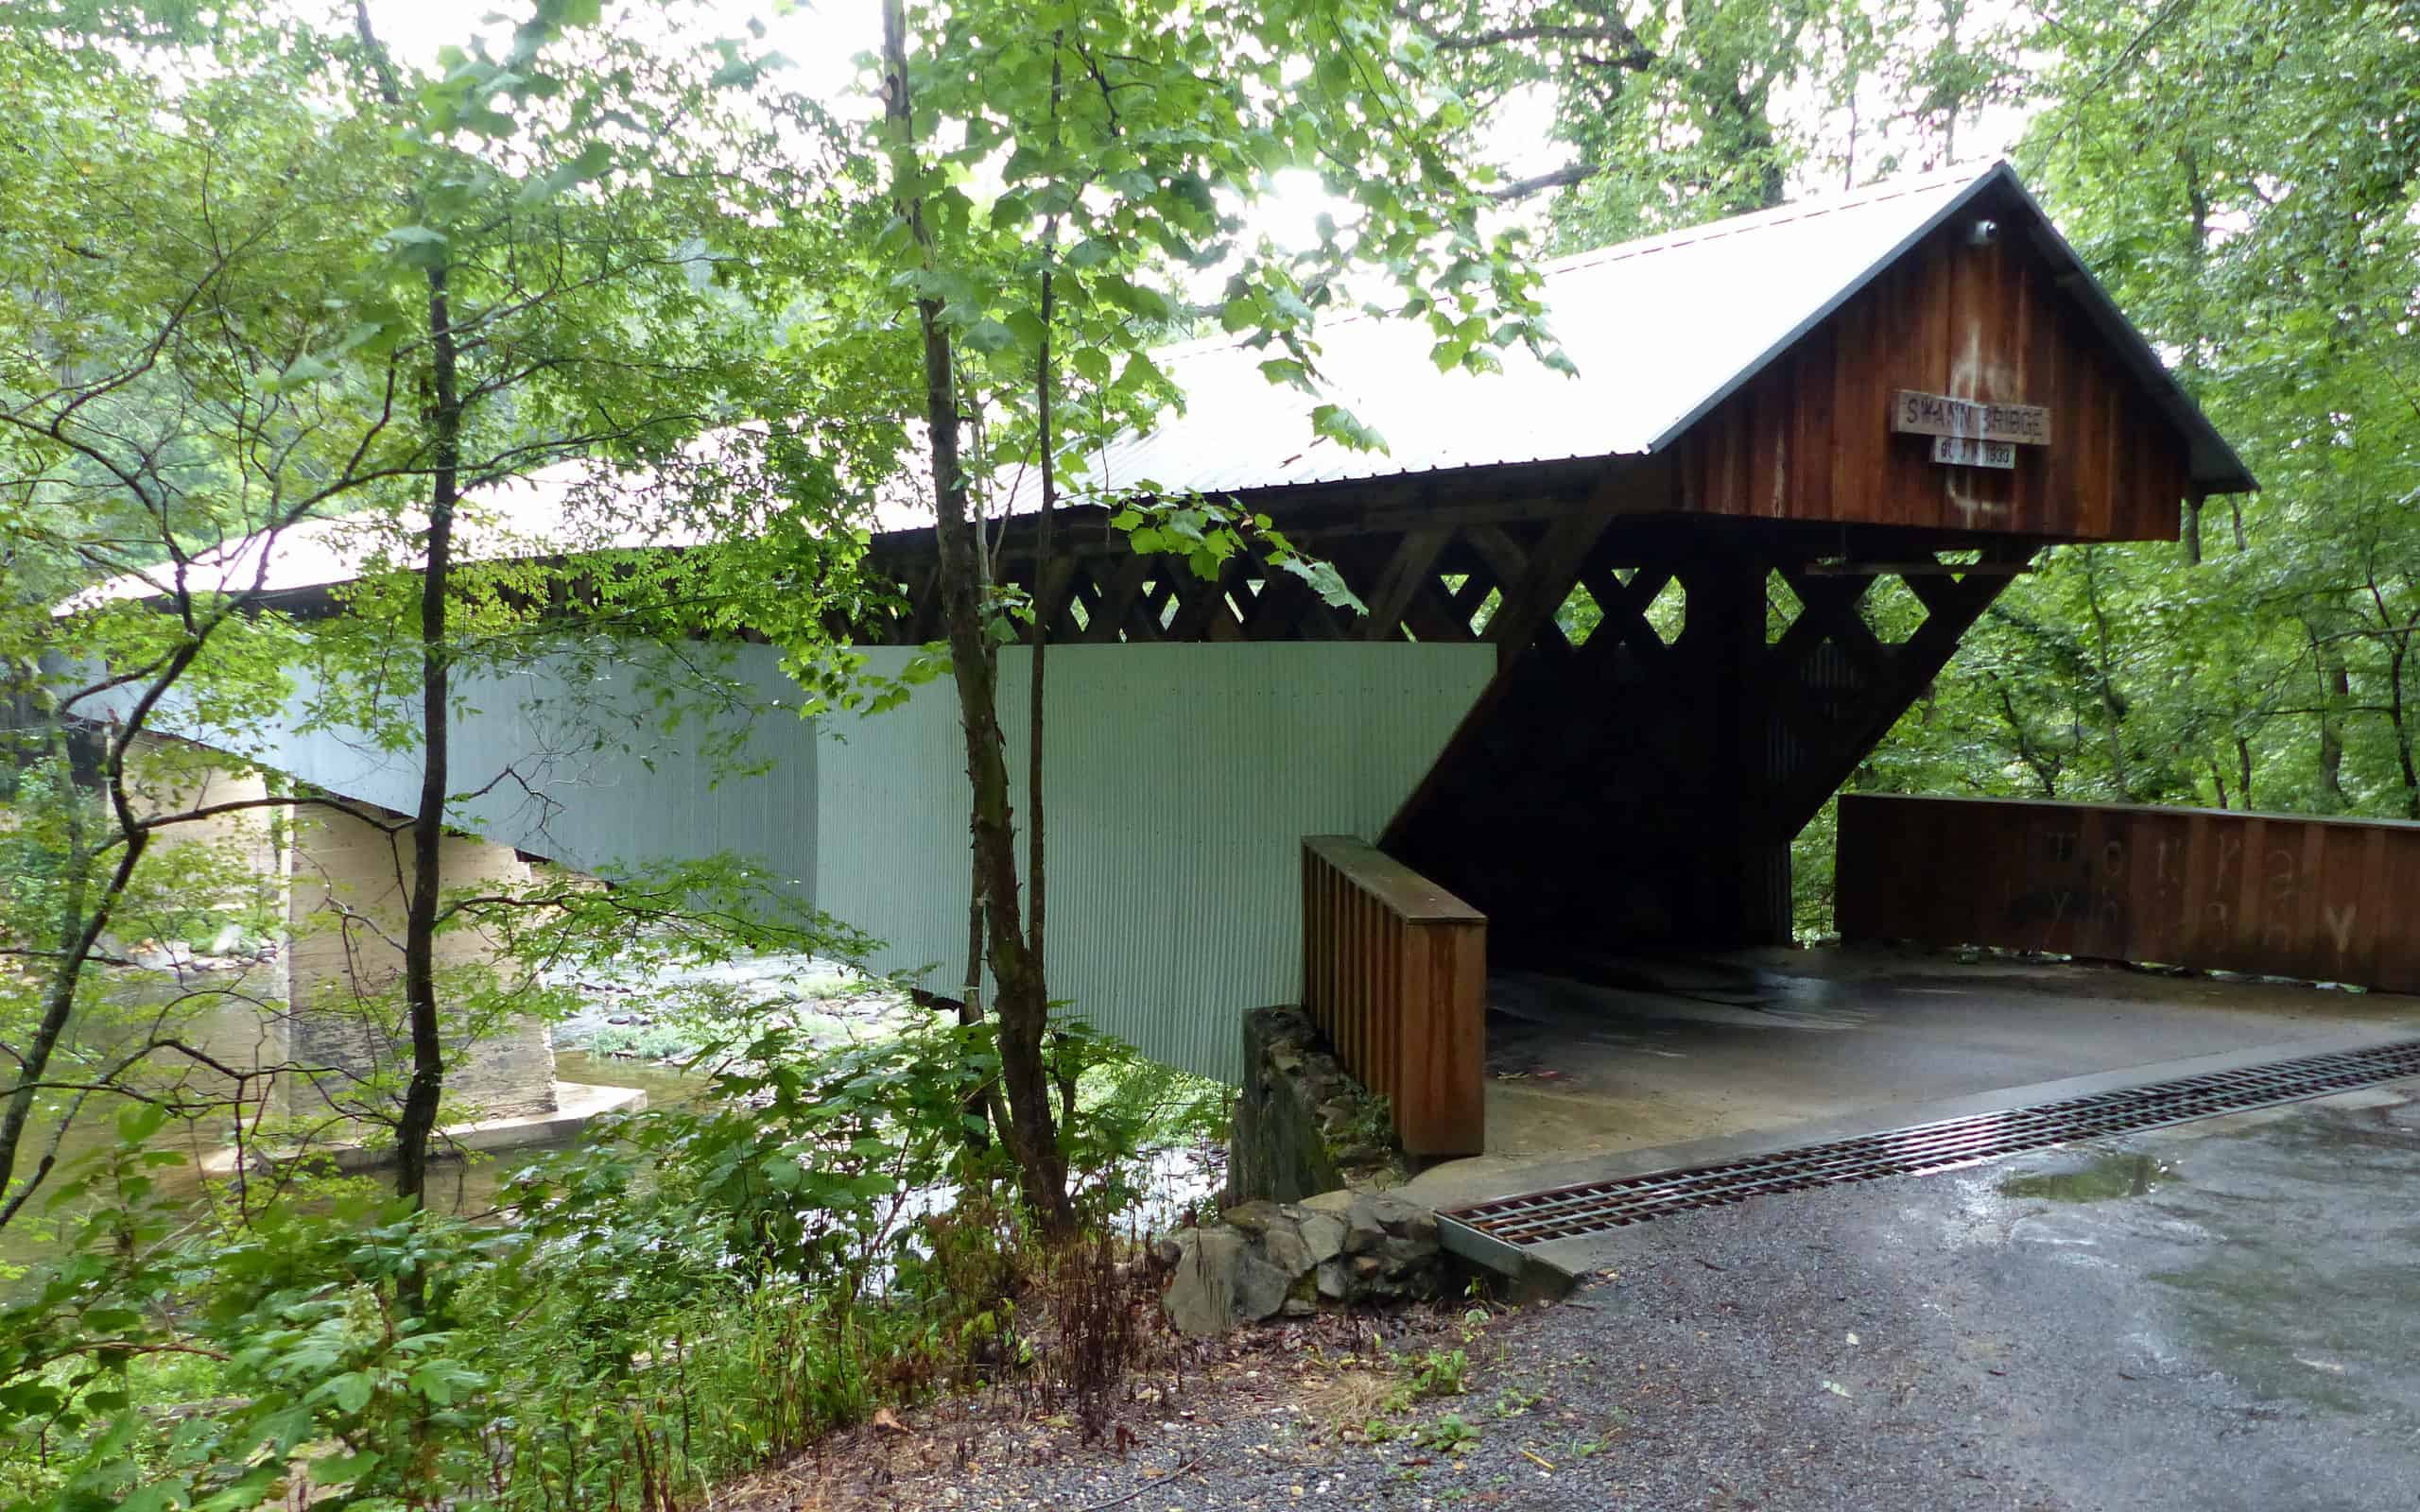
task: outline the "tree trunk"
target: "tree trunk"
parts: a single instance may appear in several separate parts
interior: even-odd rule
[[[2319,684],[2318,729],[2318,767],[2327,813],[2344,813],[2351,803],[2342,784],[2342,766],[2345,753],[2341,711],[2350,700],[2349,672],[2342,658],[2323,643],[2316,627],[2306,627],[2311,637],[2315,670]]]
[[[126,782],[125,760],[157,705],[184,676],[200,653],[202,641],[196,635],[169,655],[123,721],[110,730],[100,774],[118,831],[119,855],[97,899],[90,898],[93,863],[105,847],[92,845],[75,810],[69,813],[68,873],[59,914],[58,958],[43,993],[42,1014],[26,1044],[12,1048],[18,1078],[0,1108],[0,1229],[20,1215],[58,1164],[58,1141],[21,1179],[18,1165],[41,1083],[67,1033],[83,971],[108,931],[147,850],[151,832],[138,823]],[[54,758],[64,764],[67,747],[53,735]]]
[[[1040,961],[1028,949],[1020,916],[1014,826],[994,677],[977,589],[979,542],[972,517],[959,448],[959,404],[949,335],[939,300],[917,301],[924,352],[925,395],[936,512],[937,580],[961,717],[971,794],[971,831],[976,868],[981,878],[987,954],[994,979],[1002,1075],[1024,1199],[1047,1235],[1065,1236],[1075,1222],[1051,1103],[1051,1082],[1044,1048],[1049,1001]],[[885,0],[886,118],[900,151],[908,151],[912,122],[902,0]],[[932,249],[918,200],[908,197],[900,207],[927,259]]]
[[[2389,655],[2389,700],[2388,713],[2396,749],[2399,774],[2405,790],[2405,816],[2420,820],[2420,764],[2416,764],[2412,736],[2406,716],[2403,672],[2409,653],[2409,639],[2394,641]]]
[[[19,1080],[0,1112],[0,1229],[19,1213],[56,1166],[56,1153],[46,1154],[21,1184],[15,1181],[19,1155],[43,1079],[72,1018],[82,967],[106,928],[115,901],[123,896],[148,840],[147,832],[129,831],[125,850],[102,903],[87,917],[86,902],[92,857],[77,810],[71,807],[69,854],[59,920],[59,958],[44,992],[43,1014],[27,1041],[15,1051]],[[111,752],[112,790],[123,813],[122,755],[132,735],[126,732],[113,743]]]
[[[413,1065],[397,1128],[397,1192],[418,1205],[424,1201],[427,1161],[442,1093],[445,1062],[435,981],[434,941],[442,880],[441,856],[448,788],[449,675],[445,644],[452,536],[459,478],[461,413],[447,274],[441,267],[429,270],[428,325],[432,346],[432,422],[435,455],[421,605],[423,779],[410,833],[413,861],[406,920],[403,974]]]
[[[423,781],[410,831],[413,864],[406,906],[404,950],[405,1004],[413,1066],[397,1123],[396,1190],[417,1207],[424,1205],[427,1162],[443,1091],[443,1048],[435,985],[434,941],[442,883],[441,856],[448,784],[449,678],[445,649],[452,536],[458,495],[463,406],[458,380],[458,338],[452,323],[449,273],[442,265],[428,269],[426,315],[431,368],[426,414],[432,439],[431,496],[421,600]],[[402,90],[384,44],[374,33],[365,0],[354,0],[356,32],[377,77],[382,96],[390,109],[403,105]],[[417,1300],[421,1279],[416,1271],[406,1282],[406,1300]]]
[[[2122,739],[2122,706],[2114,685],[2113,653],[2107,616],[2100,599],[2097,565],[2091,548],[2085,548],[2087,605],[2095,627],[2098,666],[2099,696],[2106,748],[2114,778],[2121,799],[2131,797],[2131,780]]]

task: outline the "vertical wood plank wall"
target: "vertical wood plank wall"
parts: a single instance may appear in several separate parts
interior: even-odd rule
[[[1362,840],[1348,836],[1310,836],[1303,841],[1304,1003],[1348,1072],[1391,1103],[1395,1129],[1407,1154],[1422,1160],[1475,1154],[1483,1148],[1484,1106],[1485,917]]]
[[[2078,540],[2176,540],[2188,479],[2187,444],[2174,425],[2143,392],[2041,257],[2014,232],[1978,246],[1966,234],[1981,206],[1925,240],[1687,432],[1674,450],[1679,508],[1719,515],[1999,532]],[[1930,461],[1928,438],[1891,434],[1888,421],[1893,391],[1905,388],[1989,403],[2042,404],[2050,410],[2050,444],[2019,447],[2013,471],[1941,466]]]
[[[2030,801],[1844,795],[1841,798],[1837,881],[1840,928],[1844,937],[1992,946],[2342,982],[2398,992],[2420,988],[2420,823]]]

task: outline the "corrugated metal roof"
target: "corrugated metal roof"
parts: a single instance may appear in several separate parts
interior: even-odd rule
[[[525,476],[479,488],[458,509],[454,552],[459,561],[500,561],[621,548],[682,546],[699,543],[705,534],[694,524],[665,514],[647,519],[629,511],[606,511],[579,501],[601,481],[617,481],[602,463],[572,459]],[[184,586],[193,593],[285,593],[354,581],[377,560],[422,562],[417,539],[428,528],[425,510],[406,510],[392,516],[373,510],[337,518],[304,519],[275,532],[264,531],[193,556],[184,567]],[[177,587],[177,564],[165,562],[101,582],[60,606],[64,613],[112,600],[163,598]]]
[[[2253,487],[2251,477],[2097,284],[2004,163],[1912,176],[1570,257],[1544,267],[1542,294],[1556,340],[1579,374],[1560,374],[1524,351],[1504,352],[1502,373],[1439,372],[1430,357],[1431,337],[1422,323],[1356,316],[1320,328],[1322,398],[1269,383],[1257,365],[1271,353],[1233,337],[1195,343],[1161,354],[1162,365],[1186,394],[1185,411],[1108,448],[1090,485],[1113,493],[1152,486],[1174,491],[1237,492],[1478,467],[1654,453],[1673,439],[1962,206],[1996,185],[2014,189],[2035,217],[2044,250],[2083,282],[2086,309],[2193,444],[2196,480],[2219,491]],[[1340,402],[1386,440],[1385,452],[1354,450],[1313,432],[1309,412],[1320,402]]]
[[[1542,292],[1556,340],[1579,371],[1565,376],[1521,351],[1503,352],[1500,373],[1439,372],[1425,323],[1356,315],[1320,327],[1322,396],[1269,382],[1258,367],[1271,352],[1226,336],[1165,349],[1154,355],[1185,394],[1184,410],[1105,448],[1091,478],[1067,480],[1068,490],[1234,493],[1490,466],[1651,454],[1666,446],[1932,231],[1989,190],[2006,190],[2090,318],[2188,442],[2194,484],[2213,492],[2250,490],[2256,483],[2071,249],[2005,163],[1907,177],[1570,257],[1545,266]],[[608,545],[686,544],[691,533],[667,522],[575,520],[568,505],[596,465],[572,461],[482,494],[462,532],[465,559],[570,552]],[[291,529],[272,547],[263,587],[274,591],[348,581],[380,543],[342,520]],[[250,587],[259,567],[260,538],[249,538],[195,563],[195,585]],[[1340,403],[1385,439],[1386,451],[1358,451],[1316,434],[1310,413],[1322,402]],[[131,574],[71,600],[157,596],[165,584]],[[881,531],[928,524],[927,509],[887,499],[874,524]],[[1039,480],[1023,469],[1006,502],[1012,513],[1037,506]]]
[[[1577,255],[1545,266],[1542,294],[1554,337],[1579,372],[1567,377],[1522,351],[1505,352],[1501,373],[1440,372],[1430,357],[1431,336],[1423,323],[1360,316],[1320,327],[1322,400],[1268,382],[1257,364],[1271,353],[1226,337],[1165,352],[1161,363],[1186,395],[1185,412],[1108,449],[1099,483],[1114,491],[1150,483],[1173,490],[1239,491],[1482,466],[1651,453],[1926,228],[1978,177],[1971,171],[1896,180],[1851,195],[1817,198],[1687,231]],[[1312,432],[1310,409],[1332,400],[1383,437],[1387,451],[1357,451]]]

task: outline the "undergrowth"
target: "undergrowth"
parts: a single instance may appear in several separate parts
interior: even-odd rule
[[[1097,1435],[1106,1431],[1130,1371],[1166,1344],[1140,1230],[1128,1219],[1147,1181],[1142,1145],[1206,1128],[1219,1096],[1077,1026],[1058,1045],[1080,1110],[1069,1138],[1087,1225],[1076,1242],[1046,1247],[1019,1219],[1004,1153],[971,1111],[997,1063],[986,1027],[930,1022],[884,1041],[819,1053],[778,1026],[727,1048],[699,1106],[634,1114],[515,1177],[487,1223],[404,1210],[356,1182],[308,1188],[268,1207],[223,1211],[200,1229],[147,1182],[159,1124],[141,1118],[69,1188],[90,1203],[59,1264],[0,1316],[0,1507],[158,1511],[250,1508],[269,1498],[321,1507],[659,1511],[694,1503],[716,1481],[807,1445],[835,1427],[947,1389],[1010,1389]]]

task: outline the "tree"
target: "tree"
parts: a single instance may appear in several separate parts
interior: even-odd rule
[[[732,40],[662,39],[603,26],[597,5],[543,5],[499,59],[473,44],[424,78],[388,60],[370,32],[326,34],[233,9],[200,34],[171,31],[168,61],[129,55],[75,11],[24,17],[0,33],[0,60],[37,105],[16,116],[0,279],[16,291],[0,341],[0,450],[12,555],[4,649],[35,761],[63,791],[78,730],[97,728],[102,815],[67,803],[14,837],[51,855],[59,881],[29,899],[53,917],[6,922],[11,952],[39,965],[36,998],[0,1123],[0,1223],[21,1209],[51,1166],[18,1169],[32,1109],[73,1020],[101,996],[88,970],[145,882],[154,836],[224,807],[144,811],[128,756],[171,712],[237,736],[279,711],[295,667],[318,667],[325,719],[354,714],[424,752],[405,946],[414,1070],[399,1120],[400,1189],[419,1196],[447,1057],[430,946],[468,904],[444,902],[435,847],[459,797],[445,755],[450,680],[458,667],[528,652],[512,628],[552,610],[540,567],[498,563],[466,575],[452,543],[457,524],[482,517],[481,493],[570,457],[666,459],[701,432],[748,412],[757,331],[746,303],[717,282],[720,261],[745,251],[761,198],[783,194],[787,150],[773,123],[731,99],[753,88],[763,60]],[[665,465],[699,486],[687,507],[752,522],[810,571],[792,515],[822,517],[829,499],[782,462],[795,449],[762,429],[726,435],[720,467]],[[342,617],[303,631],[265,608],[279,539],[341,517],[373,578]],[[809,624],[823,607],[815,593],[732,591],[673,621],[664,595],[717,568],[712,549],[675,569],[623,554],[620,580],[588,598],[625,619],[685,635],[779,598]],[[398,628],[420,648],[406,711],[346,683],[377,674]],[[751,455],[795,492],[779,504],[722,497]],[[51,611],[72,588],[114,575],[127,589]],[[98,668],[90,682],[60,684],[60,668]],[[281,790],[259,806],[319,801]]]
[[[1484,236],[1478,221],[1486,201],[1452,148],[1470,113],[1443,80],[1433,44],[1375,4],[1287,3],[1236,10],[1144,0],[1107,6],[927,8],[892,0],[884,9],[881,117],[861,171],[880,184],[879,227],[851,299],[865,313],[845,340],[871,329],[901,332],[925,439],[949,662],[964,727],[981,952],[994,983],[1007,1111],[1026,1203],[1053,1232],[1071,1221],[1045,1049],[1049,1009],[1039,761],[1027,799],[1031,850],[1021,879],[993,648],[1028,627],[1040,679],[1042,629],[1030,597],[987,581],[983,544],[1016,465],[1037,469],[1045,509],[1077,495],[1114,504],[1141,548],[1171,547],[1206,571],[1237,550],[1256,549],[1308,574],[1267,522],[1238,517],[1216,501],[1158,498],[1149,480],[1098,477],[1088,462],[1102,443],[1177,399],[1149,354],[1185,304],[1185,282],[1221,275],[1220,328],[1267,350],[1270,380],[1318,390],[1317,318],[1356,303],[1349,269],[1381,280],[1367,297],[1397,301],[1386,313],[1427,322],[1441,365],[1484,367],[1494,347],[1544,338],[1515,238]],[[1314,170],[1340,203],[1316,249],[1290,254],[1249,234],[1240,213],[1285,169]],[[1348,445],[1380,444],[1340,404],[1315,405],[1312,424]]]
[[[2420,134],[2397,105],[2420,78],[2394,7],[2364,7],[2357,16],[2299,3],[2280,7],[2069,4],[2046,16],[2036,38],[2055,61],[2037,84],[2044,104],[2021,154],[2078,244],[2136,321],[2176,352],[2178,373],[2265,483],[2257,501],[2236,495],[2215,528],[2188,503],[2182,556],[2151,548],[2116,556],[2116,628],[2135,627],[2145,670],[2131,705],[2206,801],[2420,814],[2409,770],[2407,661],[2414,616],[2411,444],[2420,435],[2411,328],[2414,192],[2420,185]]]
[[[2420,77],[2402,9],[2072,0],[2026,8],[2016,18],[2040,66],[2027,83],[2031,124],[2016,156],[2083,255],[2264,484],[2261,495],[2184,503],[2181,546],[2056,547],[1986,615],[1931,702],[1910,715],[1858,780],[1875,785],[2329,813],[2420,816],[2412,737],[2411,637],[2420,627],[2420,538],[2412,532],[2420,398],[2411,315],[2420,134],[2403,106]]]
[[[1559,165],[1496,184],[1491,193],[1512,203],[1540,198],[1557,246],[1573,251],[1779,204],[1806,186],[1851,187],[1913,168],[1936,167],[1960,156],[1959,133],[1986,109],[2012,101],[2021,74],[2022,28],[1967,0],[1786,0],[1769,5],[1642,4],[1622,0],[1416,0],[1400,8],[1470,96],[1482,139],[1526,120],[1541,101],[1551,101],[1549,138],[1564,154]]]
[[[25,1137],[73,1020],[98,1007],[86,969],[113,931],[157,911],[161,890],[152,841],[173,819],[148,812],[130,757],[169,693],[194,677],[220,718],[238,728],[271,708],[291,636],[276,617],[256,615],[264,561],[216,579],[198,567],[215,545],[260,531],[272,539],[347,494],[394,475],[384,443],[391,411],[381,393],[340,392],[287,379],[294,357],[339,339],[357,241],[330,232],[363,191],[364,135],[331,131],[297,101],[220,77],[171,97],[102,38],[60,30],[35,14],[0,29],[0,60],[26,109],[11,114],[6,232],[0,232],[0,278],[14,293],[0,324],[0,515],[12,558],[0,641],[21,717],[13,756],[48,799],[19,810],[16,843],[43,857],[47,886],[12,890],[6,936],[12,957],[33,965],[9,983],[15,1074],[0,1122],[0,1225],[17,1215],[56,1164],[56,1143],[26,1169]],[[64,618],[51,611],[71,588],[140,568],[161,586],[164,612],[119,598],[87,600]],[[95,774],[99,807],[78,800],[78,765]],[[221,149],[222,131],[242,136],[242,161]],[[92,747],[77,749],[78,726],[97,731]]]

